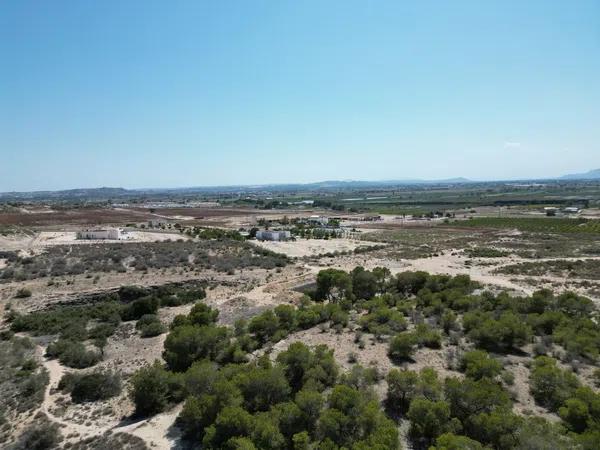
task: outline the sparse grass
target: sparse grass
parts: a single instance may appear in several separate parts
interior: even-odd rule
[[[43,399],[44,391],[48,381],[48,373],[38,365],[35,359],[35,347],[32,341],[26,338],[4,336],[8,338],[0,341],[0,419],[11,422],[21,415],[32,411],[40,405]],[[1,428],[0,435],[0,447],[4,444],[9,437],[10,429]]]
[[[465,253],[471,258],[493,258],[506,257],[511,253],[493,248],[487,247],[477,247],[475,248],[470,248],[465,250]]]
[[[268,269],[285,266],[288,261],[287,257],[252,245],[246,242],[233,239],[188,241],[143,243],[82,245],[49,247],[45,253],[32,257],[8,259],[8,266],[0,270],[0,282],[19,281],[38,278],[109,272],[125,272],[129,270],[145,271],[149,269],[177,268],[208,269],[224,272],[247,267],[260,267]]]
[[[498,268],[495,272],[504,274],[534,276],[546,276],[572,278],[577,278],[595,280],[600,280],[600,261],[591,259],[585,260],[577,260],[573,261],[567,260],[560,260],[533,262],[526,262],[509,265]]]

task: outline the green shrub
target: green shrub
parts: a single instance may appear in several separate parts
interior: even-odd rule
[[[155,314],[158,309],[160,304],[160,300],[156,297],[152,295],[142,297],[135,300],[126,306],[122,313],[122,317],[124,321],[132,320],[136,320],[140,318],[145,315]]]
[[[50,344],[47,348],[46,354],[50,357],[58,357],[61,363],[72,368],[86,368],[94,365],[101,360],[101,356],[98,352],[89,350],[86,349],[84,343],[61,339]]]
[[[417,398],[412,401],[406,417],[410,420],[410,434],[412,438],[426,445],[431,443],[437,437],[444,433],[453,431],[458,426],[450,419],[450,408],[447,402],[441,401],[432,401],[422,398]]]
[[[184,325],[176,328],[171,331],[165,340],[163,356],[170,369],[177,371],[184,371],[195,361],[206,358],[215,359],[223,352],[229,343],[230,337],[229,329],[225,327]]]
[[[478,346],[487,350],[507,351],[522,346],[530,340],[532,334],[531,329],[519,316],[510,311],[508,312],[503,312],[497,320],[493,318],[491,314],[487,313],[466,313],[463,320],[463,324],[469,336]]]
[[[410,332],[404,332],[397,335],[391,340],[388,351],[388,356],[393,360],[397,362],[405,360],[410,359],[415,350],[415,346],[417,343],[417,338],[415,334]]]
[[[136,329],[139,330],[142,337],[151,337],[159,335],[166,332],[166,328],[161,322],[157,315],[151,314],[146,314],[139,319],[136,323]]]
[[[166,332],[167,328],[160,322],[154,322],[147,325],[141,329],[141,337],[152,337],[157,336]]]
[[[26,288],[20,288],[16,291],[15,296],[15,298],[27,298],[32,296],[32,293],[30,289]]]
[[[536,402],[555,411],[569,398],[573,396],[580,383],[575,375],[559,368],[553,358],[542,356],[535,358],[533,367],[530,374],[530,390]]]
[[[437,349],[441,348],[441,342],[442,338],[440,333],[429,326],[425,324],[418,324],[414,333],[416,341],[419,346],[424,346],[430,348]]]
[[[499,375],[502,369],[502,365],[498,360],[491,358],[487,352],[479,350],[474,350],[464,354],[461,363],[461,369],[465,372],[466,376],[476,380],[486,377],[486,378],[493,379]]]
[[[76,403],[91,402],[99,400],[104,400],[118,395],[121,391],[121,381],[119,375],[108,372],[94,372],[86,374],[65,374],[59,383],[59,389],[70,392],[72,401]]]
[[[175,397],[180,387],[175,376],[163,368],[157,360],[153,365],[144,367],[135,372],[131,379],[131,386],[130,395],[135,405],[135,413],[142,416],[152,415],[163,411],[167,406]]]
[[[17,440],[17,442],[12,446],[12,450],[44,450],[55,449],[62,439],[58,424],[48,422],[47,419],[41,421],[37,421],[26,429]]]

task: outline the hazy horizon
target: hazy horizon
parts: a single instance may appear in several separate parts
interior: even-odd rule
[[[226,188],[239,187],[272,186],[299,185],[306,185],[330,182],[354,182],[377,183],[409,183],[413,181],[419,183],[432,183],[450,181],[460,179],[465,179],[465,183],[482,183],[532,181],[545,181],[558,180],[563,176],[572,174],[562,174],[562,175],[537,178],[526,177],[522,178],[492,179],[473,179],[459,176],[453,177],[446,177],[437,179],[421,178],[372,179],[323,179],[301,182],[297,182],[292,180],[278,183],[248,183],[218,184],[202,185],[198,184],[174,186],[130,186],[108,185],[88,186],[84,185],[80,186],[74,186],[58,189],[47,189],[16,191],[0,191],[0,194],[14,192],[20,193],[47,192],[93,189],[122,189],[135,191],[152,190],[177,190],[203,188]],[[579,173],[583,173],[590,172],[586,170]]]
[[[99,187],[156,188],[307,183],[328,180],[437,180],[460,177],[481,181],[543,179],[600,168],[600,26],[600,2],[578,1],[561,4],[516,1],[432,3],[334,1],[278,2],[90,2],[59,1],[50,3],[24,1],[0,4],[0,49],[4,70],[0,71],[0,192],[50,190]]]

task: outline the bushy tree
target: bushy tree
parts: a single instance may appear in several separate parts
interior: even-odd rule
[[[403,331],[407,329],[407,323],[402,313],[386,306],[379,306],[360,318],[359,322],[364,330],[377,335],[389,335]]]
[[[276,404],[287,400],[291,391],[286,378],[282,369],[278,367],[273,367],[263,368],[257,367],[245,371],[236,378],[236,383],[240,388],[244,397],[244,404],[246,409],[251,412],[260,411],[266,411]]]
[[[417,271],[419,272],[407,272],[399,272],[390,283],[395,290],[400,293],[406,295],[415,294],[424,287],[429,275],[425,272]]]
[[[313,390],[306,389],[308,390],[302,390],[297,393],[295,397],[295,402],[302,414],[303,428],[309,430],[314,430],[321,411],[325,402],[322,394]]]
[[[405,360],[410,359],[415,350],[415,346],[417,342],[417,339],[414,333],[410,332],[404,332],[397,335],[391,340],[388,351],[388,354],[391,359],[397,362]]]
[[[260,414],[255,417],[255,421],[251,439],[254,444],[258,449],[271,450],[286,450],[286,439],[282,433],[280,432],[277,420],[272,420],[272,415],[264,414]]]
[[[531,328],[517,315],[510,311],[501,314],[498,319],[494,319],[491,314],[473,313],[467,313],[464,318],[463,323],[471,339],[480,347],[489,350],[507,351],[521,346],[528,342],[531,337]]]
[[[351,299],[353,297],[352,282],[351,276],[346,271],[335,269],[325,269],[318,272],[316,283],[315,300],[328,300],[334,302],[347,298]]]
[[[197,302],[192,308],[188,315],[189,323],[193,325],[202,326],[210,325],[216,323],[219,315],[219,311],[210,307],[202,302]]]
[[[579,386],[579,382],[574,374],[560,369],[556,364],[556,360],[544,356],[540,356],[535,359],[533,367],[530,374],[530,390],[536,402],[555,411],[569,398],[573,396],[576,390]]]
[[[464,354],[461,363],[461,368],[467,376],[475,380],[478,380],[482,378],[486,378],[493,379],[499,375],[502,369],[501,363],[497,360],[491,357],[487,352],[479,350],[474,350]]]
[[[91,402],[99,400],[104,400],[118,395],[121,391],[121,381],[119,375],[111,372],[92,372],[87,374],[68,374],[64,375],[59,384],[59,388],[63,389],[70,392],[72,400],[76,403]]]
[[[580,386],[574,393],[574,397],[570,398],[565,401],[563,406],[559,408],[559,414],[571,430],[581,434],[589,428],[598,429],[600,424],[600,394],[596,392],[587,386]]]
[[[431,401],[424,398],[416,398],[411,403],[407,415],[411,425],[410,432],[411,437],[416,440],[425,444],[429,444],[437,437],[446,432],[453,431],[457,424],[451,421],[449,404],[444,401]]]
[[[338,368],[333,356],[333,352],[323,345],[319,345],[312,351],[304,344],[299,341],[290,345],[287,351],[281,352],[277,358],[277,362],[283,365],[285,375],[293,392],[296,392],[308,383],[315,389],[321,390],[334,384],[338,375]]]
[[[386,400],[388,408],[394,411],[403,413],[407,411],[411,402],[417,393],[417,387],[419,379],[417,372],[409,370],[405,370],[391,369],[386,378],[388,385],[387,399]]]
[[[82,342],[77,342],[63,339],[59,339],[58,341],[53,342],[47,347],[46,354],[50,357],[58,357],[61,363],[68,367],[80,369],[90,367],[96,364],[102,358],[99,352],[91,350],[87,350],[85,346]]]
[[[279,323],[277,317],[273,311],[269,309],[251,319],[248,325],[248,331],[254,334],[256,340],[261,344],[268,342],[279,330]]]
[[[515,414],[511,411],[503,408],[499,408],[487,413],[482,413],[469,417],[466,422],[465,427],[469,435],[474,438],[483,443],[491,445],[495,449],[505,450],[514,449],[518,443],[518,436],[516,432],[522,424],[523,419]]]
[[[195,361],[206,358],[215,359],[225,348],[229,341],[229,330],[225,327],[185,325],[176,328],[171,331],[165,340],[163,356],[170,369],[177,371],[182,371],[187,369]]]
[[[128,304],[126,308],[123,310],[122,315],[123,320],[136,320],[147,314],[155,314],[160,306],[160,301],[157,297],[153,295],[142,297],[135,300]]]
[[[143,416],[155,414],[164,410],[172,397],[172,393],[170,388],[172,383],[172,375],[165,370],[157,361],[153,365],[144,367],[138,370],[133,376],[131,380],[131,388],[130,395],[136,407],[136,413]]]
[[[434,446],[429,448],[432,450],[483,450],[482,444],[477,441],[465,436],[453,434],[454,433],[444,433],[437,438]]]
[[[228,448],[223,445],[233,438],[240,438],[252,436],[251,435],[255,425],[255,418],[248,412],[241,407],[233,406],[231,407],[225,407],[218,415],[213,425],[208,428],[203,439],[203,444],[205,448],[215,449]]]
[[[507,409],[511,407],[512,403],[508,394],[500,385],[488,379],[484,378],[476,381],[468,378],[462,380],[452,377],[445,379],[444,386],[445,399],[449,402],[452,416],[456,417],[464,423],[468,419],[477,414],[484,413],[488,413],[500,408]]]
[[[352,291],[355,298],[369,300],[377,294],[380,283],[377,276],[373,273],[364,269],[363,267],[357,266],[350,273],[352,281]]]
[[[159,335],[165,332],[166,328],[161,322],[157,315],[153,314],[144,314],[136,323],[136,327],[140,332],[142,337],[150,337]]]
[[[528,417],[522,421],[516,433],[518,441],[515,447],[518,450],[570,450],[577,447],[572,438],[565,434],[562,426],[556,423],[552,423],[541,417]],[[584,445],[581,449],[585,449]]]
[[[424,346],[430,348],[437,349],[441,348],[441,336],[439,332],[433,329],[429,325],[425,324],[419,324],[416,328],[414,333],[416,341],[419,346]]]

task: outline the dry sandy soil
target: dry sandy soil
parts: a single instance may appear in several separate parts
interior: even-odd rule
[[[38,253],[46,247],[56,245],[79,245],[109,243],[121,243],[150,242],[183,239],[187,239],[187,237],[176,231],[152,231],[130,230],[124,229],[122,240],[98,240],[76,239],[76,231],[45,231],[13,234],[6,236],[0,235],[0,250],[20,251]]]
[[[175,231],[171,232],[146,231],[132,230],[123,230],[121,239],[117,241],[113,240],[98,240],[76,239],[76,232],[72,232],[42,231],[35,237],[29,245],[34,248],[55,245],[89,244],[108,243],[150,242],[172,240],[184,238],[186,237],[180,233]]]
[[[298,239],[295,241],[283,241],[279,242],[271,241],[256,241],[255,244],[275,252],[284,254],[290,257],[296,257],[315,256],[328,253],[352,251],[359,247],[369,245],[366,242],[357,240],[339,238],[326,240],[320,239]]]

